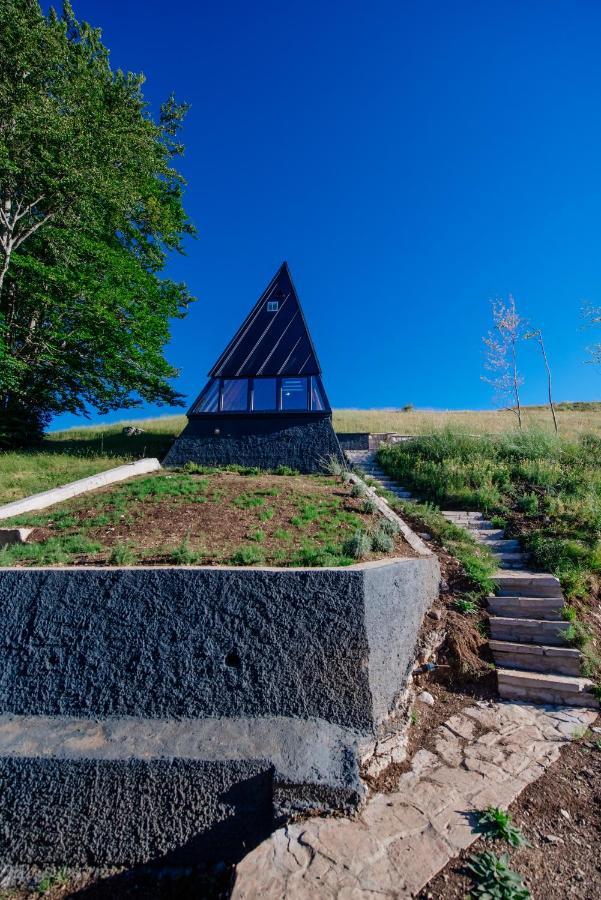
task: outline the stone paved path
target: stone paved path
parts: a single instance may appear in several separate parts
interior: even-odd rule
[[[316,818],[281,828],[249,854],[238,864],[233,900],[309,900],[316,897],[331,900],[371,900],[377,898],[402,898],[414,896],[453,857],[479,837],[473,829],[473,812],[492,805],[507,806],[558,757],[561,745],[595,720],[596,712],[574,708],[544,708],[514,703],[489,704],[481,702],[450,718],[436,733],[435,753],[420,749],[413,759],[411,771],[401,775],[395,793],[373,795],[355,819]]]

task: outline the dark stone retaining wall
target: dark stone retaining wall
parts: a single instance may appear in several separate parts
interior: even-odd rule
[[[4,649],[0,670],[0,712],[33,715],[178,717],[263,716],[315,717],[365,733],[375,730],[386,715],[410,662],[421,616],[434,595],[433,557],[344,569],[280,570],[228,568],[138,568],[0,569],[0,642]],[[370,650],[386,659],[379,675],[370,685]]]
[[[260,838],[281,811],[347,807],[362,796],[357,767],[361,749],[379,733],[405,686],[422,617],[438,591],[439,571],[436,556],[425,556],[337,569],[134,568],[0,569],[0,779],[4,799],[0,811],[0,862],[120,864],[157,860],[176,852],[197,860],[204,855],[235,858],[236,848]]]
[[[309,417],[303,423],[282,425],[275,417],[264,418],[258,416],[246,418],[245,426],[249,433],[241,432],[239,419],[211,416],[211,433],[207,433],[207,423],[190,417],[188,425],[174,443],[163,462],[164,466],[180,466],[188,462],[218,466],[231,465],[256,466],[263,469],[274,469],[284,465],[304,473],[322,471],[324,461],[333,456],[345,462],[329,417],[322,416],[312,421]],[[220,433],[217,437],[212,432],[215,427],[219,427]]]
[[[370,447],[369,440],[370,436],[369,433],[347,433],[337,432],[337,437],[340,445],[343,451],[350,450],[368,450]]]

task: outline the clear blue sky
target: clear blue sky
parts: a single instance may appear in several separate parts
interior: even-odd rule
[[[601,304],[601,9],[599,1],[397,2],[211,2],[200,0],[73,0],[76,14],[101,28],[114,65],[147,74],[146,95],[154,110],[171,90],[192,105],[184,133],[187,208],[200,233],[184,257],[171,260],[169,274],[186,281],[198,300],[185,321],[175,323],[167,357],[182,371],[177,387],[191,398],[204,384],[206,372],[283,259],[288,259],[323,367],[332,406],[490,407],[490,390],[482,381],[482,334],[489,328],[490,298],[514,293],[522,313],[543,329],[554,369],[557,399],[600,399],[601,375],[584,364],[585,348],[596,336],[581,329],[582,301]],[[523,353],[524,401],[544,401],[544,374],[532,346]],[[62,416],[55,425],[76,424],[73,416]],[[155,413],[151,406],[134,415]]]

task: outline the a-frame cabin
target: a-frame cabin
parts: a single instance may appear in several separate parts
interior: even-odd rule
[[[334,456],[342,461],[342,454],[332,426],[331,410],[322,382],[319,362],[287,263],[283,263],[274,277],[209,373],[209,380],[187,413],[188,424],[167,455],[165,465],[182,465],[189,461],[210,465],[236,464],[271,469],[286,466],[304,472],[320,471],[326,460]]]

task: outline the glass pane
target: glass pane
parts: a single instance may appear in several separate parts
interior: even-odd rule
[[[282,410],[307,410],[307,377],[300,377],[298,378],[282,378]]]
[[[266,378],[262,379],[254,379],[253,384],[253,409],[256,411],[273,411],[277,409],[276,385],[277,383],[275,378]]]
[[[222,411],[247,411],[247,406],[248,383],[247,379],[224,379],[222,383]]]
[[[325,411],[326,407],[323,395],[322,387],[318,377],[313,376],[311,379],[311,409],[315,411]]]
[[[195,412],[216,412],[218,409],[219,387],[219,383],[217,380],[213,380],[208,386],[196,407]]]

